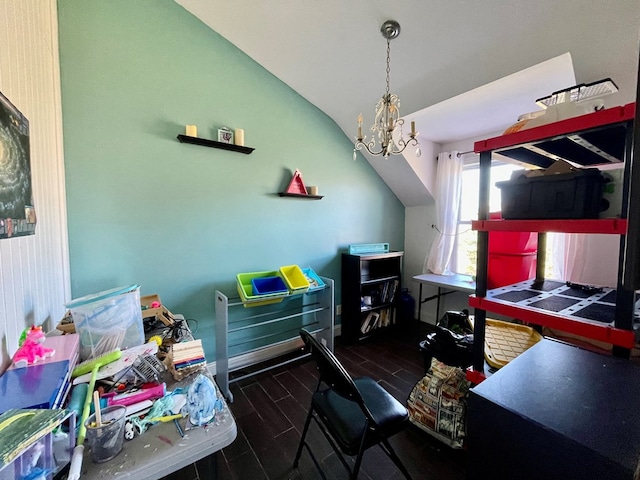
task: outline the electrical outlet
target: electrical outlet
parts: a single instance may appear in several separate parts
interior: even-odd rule
[[[336,315],[341,315],[341,304],[340,304],[336,306]]]

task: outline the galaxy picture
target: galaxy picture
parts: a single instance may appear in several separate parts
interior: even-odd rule
[[[35,234],[35,212],[32,197],[32,191],[29,140],[29,123],[27,119],[5,96],[0,93],[0,238],[23,235]]]

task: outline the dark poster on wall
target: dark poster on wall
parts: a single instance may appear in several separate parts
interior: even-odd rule
[[[27,118],[0,92],[0,239],[18,236],[31,235],[35,233],[36,217],[33,199],[30,158],[29,131],[29,123]]]

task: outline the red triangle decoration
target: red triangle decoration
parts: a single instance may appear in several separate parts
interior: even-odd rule
[[[303,181],[301,172],[297,169],[296,169],[290,182],[286,190],[286,193],[300,194],[305,195],[307,194],[306,188]]]

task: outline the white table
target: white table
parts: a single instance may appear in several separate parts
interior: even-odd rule
[[[237,427],[234,419],[216,384],[217,395],[225,403],[222,412],[217,412],[213,422],[208,427],[198,427],[187,430],[189,424],[188,417],[179,421],[184,430],[184,437],[180,436],[174,422],[160,423],[150,426],[146,432],[130,441],[124,440],[123,449],[117,457],[99,465],[92,462],[90,449],[86,443],[81,474],[82,479],[119,479],[152,480],[159,479],[211,455],[232,443],[237,435]],[[167,386],[172,389],[177,385]],[[192,381],[195,375],[189,377]],[[216,457],[211,457],[213,463]],[[180,385],[186,380],[181,380]]]
[[[475,293],[476,285],[472,277],[468,275],[457,274],[449,276],[428,273],[414,276],[413,280],[419,283],[418,314],[418,319],[421,320],[421,310],[422,304],[437,298],[436,317],[436,323],[439,319],[440,303],[440,297],[456,292],[462,292],[471,294]],[[422,291],[423,285],[433,286],[438,288],[438,294],[422,299]]]
[[[215,472],[215,458],[213,454],[231,444],[237,437],[237,425],[220,389],[207,369],[201,372],[212,380],[216,389],[216,394],[223,404],[222,411],[217,411],[213,421],[206,427],[194,427],[189,430],[190,424],[188,418],[178,420],[185,436],[182,438],[174,422],[158,423],[148,428],[142,435],[138,435],[131,441],[125,440],[122,451],[113,459],[100,465],[92,462],[90,448],[86,442],[80,479],[118,479],[157,480],[207,457]],[[187,388],[197,376],[198,371],[176,382],[168,371],[163,375],[169,392],[179,387]],[[194,339],[189,330],[185,335],[184,341]],[[176,319],[183,320],[182,315],[175,315]],[[153,332],[150,334],[159,334],[162,332]]]

